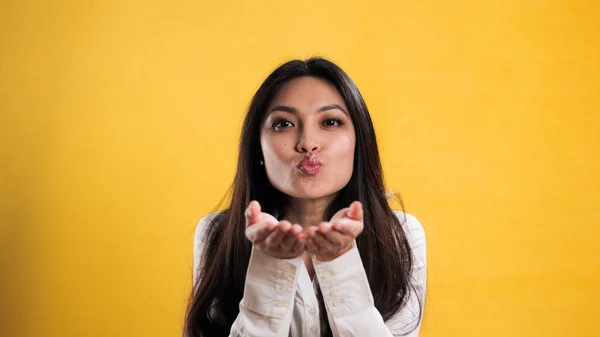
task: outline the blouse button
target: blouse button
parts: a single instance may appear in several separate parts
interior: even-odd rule
[[[314,325],[310,330],[311,334],[316,335],[317,329]]]
[[[316,310],[314,308],[310,308],[309,310],[309,314],[311,315],[315,315],[316,314]]]

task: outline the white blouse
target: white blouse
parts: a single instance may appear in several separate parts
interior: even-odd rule
[[[333,261],[323,262],[312,259],[313,264],[328,315],[329,323],[334,336],[345,337],[362,337],[371,336],[382,337],[399,336],[418,337],[420,326],[419,314],[424,304],[426,284],[426,247],[423,227],[414,216],[405,213],[394,211],[401,223],[414,257],[410,294],[405,306],[392,317],[385,322],[376,308],[359,252],[356,246]],[[243,298],[240,303],[240,312],[231,329],[230,337],[292,337],[318,336],[320,331],[319,307],[313,284],[301,256],[293,259],[277,259],[253,248],[247,272]],[[204,236],[213,214],[201,218],[196,230],[194,248],[194,281],[196,278],[203,251]]]

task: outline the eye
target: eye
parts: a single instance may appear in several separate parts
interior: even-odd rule
[[[341,119],[333,118],[329,118],[325,120],[324,119],[323,125],[327,127],[334,127],[343,125],[344,123]]]
[[[274,120],[272,124],[272,128],[276,130],[283,128],[292,127],[295,125],[291,122],[282,118],[278,118]]]

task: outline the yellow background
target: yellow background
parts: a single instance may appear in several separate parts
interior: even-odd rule
[[[421,337],[565,336],[598,336],[600,308],[600,63],[600,3],[596,1],[269,1],[3,1],[0,6],[0,214],[0,335],[9,337],[42,336],[178,336],[191,281],[193,231],[197,220],[215,206],[232,180],[242,116],[257,86],[276,65],[291,58],[321,55],[333,59],[354,78],[369,105],[379,138],[388,187],[402,192],[408,210],[425,225],[428,239],[429,287]]]

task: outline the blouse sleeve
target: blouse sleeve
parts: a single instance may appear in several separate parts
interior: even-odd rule
[[[398,216],[413,252],[414,259],[409,296],[406,305],[386,322],[375,307],[373,298],[364,267],[357,248],[353,248],[335,260],[328,262],[321,262],[313,258],[314,267],[324,299],[326,309],[333,334],[340,337],[378,336],[385,337],[400,336],[417,337],[420,329],[421,314],[424,303],[426,280],[426,262],[425,239],[423,227],[415,217],[406,214],[406,222],[402,213],[398,212]]]
[[[288,337],[293,311],[297,280],[299,274],[301,263],[303,263],[302,257],[291,259],[277,259],[253,248],[246,276],[243,297],[239,305],[240,311],[231,328],[229,337]],[[196,231],[194,249],[194,282],[197,282],[199,267],[203,252],[206,230],[210,220],[206,217],[200,220]]]

